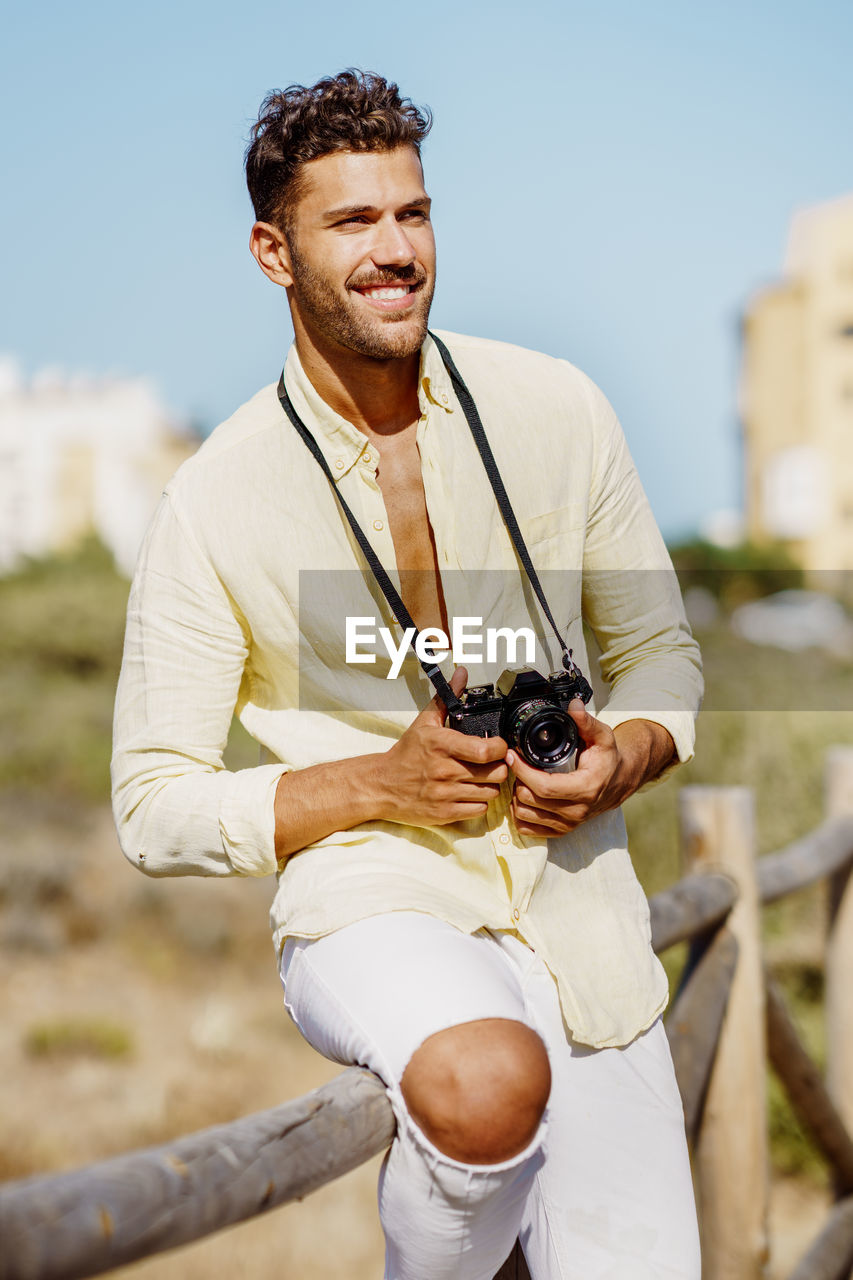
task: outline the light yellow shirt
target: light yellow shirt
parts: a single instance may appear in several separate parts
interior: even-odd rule
[[[394,680],[381,641],[373,664],[345,662],[345,618],[372,617],[399,640],[401,630],[374,584],[327,481],[281,409],[274,386],[268,386],[219,427],[169,483],[145,541],[131,592],[124,658],[115,712],[114,807],[123,851],[148,874],[278,875],[271,917],[276,948],[288,935],[319,936],[371,914],[403,908],[428,912],[464,930],[513,929],[543,957],[558,985],[565,1021],[576,1040],[597,1046],[626,1044],[653,1021],[667,1002],[666,977],[650,946],[648,907],[630,862],[621,812],[608,812],[547,843],[521,837],[513,826],[508,785],[483,818],[430,829],[376,821],[330,835],[276,865],[273,798],[281,772],[389,748],[434,693],[411,652]],[[472,392],[549,604],[582,669],[588,670],[581,617],[597,636],[610,697],[598,716],[611,726],[639,716],[666,726],[682,761],[690,756],[701,685],[698,651],[685,621],[675,577],[612,409],[590,380],[568,363],[507,345],[448,334],[445,340]],[[417,437],[426,499],[449,616],[482,618],[482,630],[527,627],[537,634],[536,668],[544,674],[560,667],[560,651],[523,576],[465,419],[437,350],[428,338],[421,359]],[[395,574],[394,549],[377,475],[378,449],[318,397],[291,348],[284,373],[291,400],[318,440],[335,478],[385,567]],[[224,770],[222,755],[233,710],[261,746],[261,764],[235,773]],[[499,643],[492,662],[467,661],[471,684],[494,680],[507,663]]]

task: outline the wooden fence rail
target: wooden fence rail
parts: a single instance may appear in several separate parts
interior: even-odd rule
[[[394,1137],[395,1121],[382,1083],[368,1071],[351,1067],[326,1086],[278,1107],[184,1137],[161,1146],[120,1156],[77,1171],[26,1180],[0,1188],[0,1277],[4,1280],[71,1280],[94,1275],[189,1242],[303,1196],[338,1177],[385,1149]]]
[[[147,1150],[134,1152],[77,1171],[33,1178],[0,1187],[0,1280],[79,1280],[175,1247],[299,1198],[349,1171],[389,1145],[394,1133],[394,1118],[381,1083],[368,1072],[353,1067],[319,1090],[281,1106]],[[738,891],[726,875],[690,876],[650,899],[653,943],[658,951],[716,926],[731,908]],[[714,1035],[709,1042],[705,984],[686,984],[678,1007],[680,1024],[695,1031],[700,1050],[682,1052],[685,1087],[692,1113],[697,1113],[713,1055]]]
[[[834,1173],[841,1201],[789,1280],[850,1280],[853,1263],[853,1101],[848,1088],[853,1068],[853,1032],[848,1015],[853,964],[853,749],[834,749],[829,756],[827,819],[811,834],[756,862],[752,795],[744,788],[685,788],[681,794],[686,876],[650,901],[652,940],[656,952],[688,940],[690,953],[666,1023],[693,1153],[702,1232],[705,1280],[760,1280],[767,1257],[766,1219],[764,1085],[766,1054]],[[384,1150],[393,1138],[394,1119],[380,1080],[353,1067],[319,1090],[274,1109],[73,1172],[0,1185],[0,1280],[78,1280],[189,1242],[303,1196]],[[830,1019],[827,1085],[802,1046],[777,989],[766,974],[760,948],[759,907],[825,877],[832,885],[826,973],[827,993],[843,1011]],[[519,1245],[494,1280],[530,1280]]]

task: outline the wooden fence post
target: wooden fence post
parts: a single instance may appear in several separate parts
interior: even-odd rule
[[[765,1103],[765,1018],[759,906],[755,862],[754,798],[748,788],[684,787],[680,796],[683,853],[686,871],[723,871],[736,881],[740,895],[726,924],[738,942],[738,961],[694,1152],[694,1173],[702,1234],[703,1280],[761,1280],[769,1253],[767,1231],[768,1167]]]
[[[829,925],[825,969],[825,1010],[827,1034],[827,1082],[830,1094],[849,1133],[853,1133],[853,1002],[851,998],[851,981],[853,977],[853,875],[850,862],[846,867],[829,878]],[[826,764],[826,808],[828,817],[853,814],[853,746],[838,746],[828,750]]]

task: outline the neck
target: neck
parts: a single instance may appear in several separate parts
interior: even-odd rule
[[[419,418],[420,411],[418,397],[420,352],[406,357],[377,360],[340,347],[331,352],[319,346],[301,325],[295,325],[295,343],[303,370],[322,399],[337,413],[370,438],[391,436],[403,431]]]

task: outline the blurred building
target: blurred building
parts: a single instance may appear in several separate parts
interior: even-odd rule
[[[783,280],[758,294],[749,305],[744,320],[740,407],[744,433],[747,533],[754,542],[781,540],[804,569],[853,569],[853,199],[852,195],[799,212],[792,223]]]
[[[7,572],[24,558],[68,549],[88,533],[96,533],[111,550],[121,571],[131,573],[140,543],[166,480],[199,445],[198,438],[168,415],[145,380],[67,378],[45,372],[26,383],[14,359],[0,357],[0,573]]]

